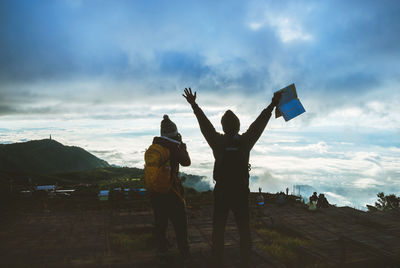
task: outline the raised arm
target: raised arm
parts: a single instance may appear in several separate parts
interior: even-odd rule
[[[216,131],[214,127],[207,117],[198,105],[197,106],[196,99],[197,95],[195,91],[193,95],[191,88],[187,89],[188,88],[185,88],[183,96],[191,106],[197,119],[202,133],[211,148],[215,148],[214,147],[216,143],[216,140],[219,134]]]
[[[272,111],[279,103],[281,96],[281,94],[275,94],[271,102],[267,108],[265,108],[257,118],[250,126],[246,132],[242,135],[248,142],[249,149],[251,149],[257,141],[263,132],[270,119]]]

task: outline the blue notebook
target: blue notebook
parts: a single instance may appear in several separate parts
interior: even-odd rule
[[[275,111],[275,114],[276,118],[283,116],[286,122],[292,119],[305,112],[305,110],[300,101],[298,98],[295,86],[296,85],[292,84],[276,92],[277,93],[282,93],[282,96],[279,104]]]

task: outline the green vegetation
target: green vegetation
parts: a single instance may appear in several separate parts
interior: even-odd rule
[[[103,189],[111,189],[111,187],[130,187],[130,185],[135,186],[142,187],[140,180],[143,176],[143,169],[129,168],[107,167],[108,168],[101,168],[83,171],[52,174],[23,173],[15,171],[15,172],[0,171],[0,189],[6,190],[6,189],[10,188],[11,181],[15,190],[29,188],[29,185],[35,185],[56,184],[67,187],[82,183],[95,185]],[[28,177],[31,181],[29,183]]]
[[[257,230],[257,232],[267,240],[272,242],[268,244],[264,243],[259,243],[257,246],[286,265],[294,265],[301,257],[302,252],[300,248],[311,244],[312,243],[308,240],[303,239],[286,235],[275,230],[269,229],[264,227]]]
[[[141,169],[135,168],[131,168],[123,167],[125,168],[115,167],[109,167],[105,168],[102,168],[84,171],[64,173],[56,174],[57,177],[74,181],[80,183],[89,183],[96,184],[100,186],[108,184],[117,184],[115,187],[121,187],[121,185],[118,185],[120,183],[125,183],[131,181],[131,179],[138,179],[143,177],[144,171]]]
[[[274,225],[274,227],[270,227],[261,220],[259,213],[253,213],[251,221],[252,229],[258,233],[265,241],[260,242],[255,245],[256,246],[278,260],[279,262],[283,263],[289,267],[318,267],[318,260],[316,260],[312,257],[305,255],[303,248],[306,247],[312,246],[313,241],[300,237],[296,231],[288,229],[281,225]]]
[[[109,235],[111,249],[118,252],[124,252],[141,251],[152,250],[154,247],[154,238],[152,233],[128,234],[130,233],[119,233],[111,232]]]
[[[99,189],[103,190],[104,189],[108,189],[121,188],[119,187],[126,188],[142,188],[144,187],[143,180],[140,178],[112,178],[114,179],[100,181],[98,184]]]
[[[377,211],[375,210],[385,211],[393,209],[398,209],[400,206],[400,197],[398,197],[394,194],[385,195],[384,192],[381,192],[377,194],[378,200],[379,201],[375,202],[375,206],[373,206],[367,205],[368,210],[371,211]]]

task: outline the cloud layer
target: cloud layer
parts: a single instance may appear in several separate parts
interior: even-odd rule
[[[211,152],[198,130],[196,120],[181,95],[184,87],[191,86],[199,91],[199,102],[219,131],[221,114],[227,109],[233,109],[240,117],[243,131],[269,102],[273,92],[295,81],[301,101],[308,112],[289,122],[273,119],[252,153],[255,181],[272,191],[296,184],[308,184],[330,196],[339,203],[363,205],[379,191],[398,191],[399,182],[400,128],[400,39],[400,4],[396,1],[234,1],[207,1],[195,2],[171,1],[91,1],[87,0],[41,1],[14,0],[0,2],[0,142],[5,143],[47,137],[50,133],[62,143],[79,145],[114,164],[142,167],[142,153],[157,133],[162,115],[168,113],[177,124],[191,151],[193,165],[185,171],[210,177],[212,164]]]

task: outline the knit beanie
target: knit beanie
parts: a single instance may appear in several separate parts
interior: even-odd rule
[[[224,133],[229,135],[233,135],[238,133],[240,129],[240,123],[239,119],[231,110],[227,110],[221,119],[221,123],[223,128]]]
[[[161,136],[170,137],[168,138],[173,138],[177,136],[178,132],[176,125],[169,119],[168,115],[164,115],[163,118],[163,120],[161,122],[161,131],[160,129]]]

